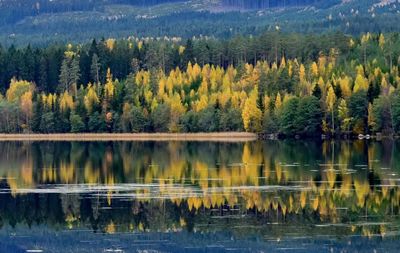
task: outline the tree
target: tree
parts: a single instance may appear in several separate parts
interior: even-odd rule
[[[199,114],[192,110],[190,110],[181,117],[180,122],[182,129],[185,132],[197,132],[202,131],[199,126],[198,122]]]
[[[133,107],[131,110],[131,116],[132,114],[131,123],[132,131],[137,133],[138,132],[144,132],[148,130],[149,125],[149,121],[141,109],[137,107]]]
[[[393,134],[393,123],[392,106],[390,99],[391,98],[387,96],[382,95],[375,99],[373,105],[369,103],[368,110],[368,124],[374,132],[382,131],[385,135],[389,135]]]
[[[186,108],[182,104],[181,96],[179,94],[175,93],[169,100],[168,104],[170,108],[170,117],[169,130],[172,132],[179,132],[180,128],[179,123],[181,116],[186,112]]]
[[[72,93],[72,94],[76,94],[77,89],[78,81],[80,77],[79,58],[79,56],[75,53],[71,51],[66,51],[62,63],[60,71],[60,75],[59,78],[61,87],[60,91],[68,91]]]
[[[371,34],[369,33],[365,34],[364,34],[361,39],[361,44],[363,48],[364,58],[364,66],[367,66],[367,45],[369,41],[371,38]]]
[[[54,113],[51,111],[44,113],[42,116],[40,127],[40,131],[43,133],[54,133],[55,131],[55,126]]]
[[[342,99],[340,99],[338,107],[338,117],[339,115],[340,125],[341,131],[348,132],[350,128],[351,123],[351,119],[349,115],[349,111],[347,105],[346,100]]]
[[[331,85],[328,89],[328,91],[326,99],[327,110],[329,111],[331,115],[332,131],[334,134],[335,130],[334,113],[334,107],[336,100],[336,96],[334,91]]]
[[[26,92],[33,91],[33,86],[30,82],[22,80],[17,80],[13,78],[11,81],[10,86],[6,93],[6,97],[8,102],[19,102],[21,98]]]
[[[65,91],[60,97],[59,101],[59,105],[61,112],[67,112],[69,110],[73,110],[74,108],[74,104],[73,97],[67,92],[69,91]]]
[[[42,115],[43,111],[42,103],[40,100],[40,95],[38,95],[36,101],[33,105],[33,114],[31,122],[31,130],[34,132],[40,132],[40,128]]]
[[[400,133],[400,96],[398,95],[394,96],[393,95],[392,102],[392,111],[393,123],[394,129],[396,133]]]
[[[321,99],[322,95],[322,91],[318,84],[315,84],[314,88],[312,92],[312,95],[318,98],[319,99]]]
[[[20,107],[25,119],[25,123],[23,128],[29,131],[31,128],[30,122],[33,115],[33,108],[32,95],[32,91],[26,91],[21,97]]]
[[[288,136],[292,136],[298,133],[299,133],[299,127],[297,124],[297,111],[299,102],[299,98],[295,97],[291,98],[289,98],[289,100],[284,103],[282,107],[282,111],[280,119],[280,131],[284,134]]]
[[[131,112],[132,108],[130,104],[128,103],[124,103],[122,115],[120,121],[121,119],[121,126],[123,131],[126,132],[131,132],[132,130],[132,121],[133,121]]]
[[[100,82],[100,67],[101,65],[99,61],[98,55],[95,53],[92,58],[91,62],[91,66],[90,71],[92,80],[97,84],[101,83]]]
[[[89,114],[94,110],[97,109],[98,104],[99,106],[100,101],[93,86],[89,85],[87,88],[87,93],[84,97],[84,104],[86,109]]]
[[[81,117],[78,115],[74,113],[72,113],[70,117],[71,128],[71,132],[74,133],[79,133],[84,132],[85,128],[85,126],[83,122]]]
[[[97,111],[96,111],[89,115],[89,120],[87,125],[90,132],[104,132],[106,129],[106,121],[104,115],[101,114]]]
[[[185,65],[180,67],[186,67],[189,62],[193,63],[195,62],[194,55],[193,41],[190,39],[188,39],[186,43],[184,52],[183,53],[183,63]]]
[[[246,131],[250,131],[255,132],[261,131],[262,113],[262,111],[258,108],[257,104],[258,96],[257,86],[250,94],[248,98],[247,98],[242,112],[243,124]]]
[[[363,133],[365,133],[367,123],[368,113],[368,105],[367,94],[364,90],[353,93],[350,97],[349,102],[348,107],[349,105],[349,110],[350,116],[353,120],[353,131],[358,134]]]
[[[242,131],[244,128],[240,110],[234,108],[230,108],[221,112],[220,122],[219,123],[220,131]]]
[[[170,121],[170,114],[171,114],[169,106],[168,106],[164,104],[160,105],[155,109],[151,115],[151,119],[153,127],[154,132],[167,132],[168,130],[168,125]]]
[[[369,86],[368,80],[360,74],[357,74],[356,81],[355,79],[355,84],[353,88],[353,92],[362,91],[367,91]]]
[[[109,67],[107,70],[106,84],[104,86],[104,94],[106,99],[112,99],[112,98],[114,95],[115,91],[115,87],[113,82],[112,75]]]
[[[219,130],[219,119],[215,109],[212,105],[203,110],[198,114],[198,127],[201,132],[215,132]]]
[[[316,136],[320,135],[321,131],[321,122],[323,113],[322,112],[319,100],[313,96],[307,96],[300,99],[296,113],[295,123],[297,126],[298,130],[297,134],[305,136]]]

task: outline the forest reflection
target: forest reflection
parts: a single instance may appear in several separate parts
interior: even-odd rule
[[[0,142],[0,226],[23,224],[29,225],[42,224],[60,229],[89,228],[94,231],[107,233],[149,231],[208,231],[229,230],[235,233],[257,232],[267,238],[276,238],[284,236],[342,235],[385,236],[398,235],[400,193],[398,172],[400,157],[395,155],[400,147],[398,142],[370,142],[364,141],[342,142],[317,142],[270,141],[264,142],[230,143],[182,142]]]

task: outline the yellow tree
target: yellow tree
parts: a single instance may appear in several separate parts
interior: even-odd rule
[[[91,113],[94,107],[94,106],[98,105],[100,101],[93,86],[91,85],[89,85],[87,89],[87,93],[84,97],[84,104],[86,109],[89,114]]]
[[[105,41],[106,47],[110,50],[108,51],[112,51],[114,49],[116,40],[112,38],[110,38]]]
[[[61,112],[64,112],[68,110],[72,110],[74,107],[73,97],[70,95],[69,95],[68,91],[66,91],[60,96],[59,101],[59,103]]]
[[[349,116],[349,111],[347,105],[346,100],[342,99],[341,98],[338,107],[338,115],[341,122],[341,130],[344,131],[349,131],[350,123],[351,120]]]
[[[334,107],[336,100],[336,96],[334,92],[334,90],[332,86],[329,86],[326,99],[326,103],[328,111],[330,111],[331,115],[332,127],[332,132],[336,131],[335,130],[334,117]]]
[[[104,87],[105,98],[106,97],[108,99],[112,99],[112,98],[114,95],[115,91],[115,87],[113,82],[112,75],[109,67],[107,70],[106,83]]]
[[[349,98],[351,95],[352,90],[351,89],[351,79],[347,76],[345,76],[341,78],[340,77],[339,82],[340,88],[342,92],[342,96],[345,98]]]
[[[368,127],[369,125],[370,129],[374,129],[375,125],[376,125],[375,118],[373,112],[373,107],[371,103],[369,103],[368,106]]]
[[[170,124],[169,128],[171,132],[177,132],[180,130],[178,125],[180,117],[186,112],[186,109],[182,102],[180,95],[177,93],[175,93],[170,99],[169,97],[170,113]]]
[[[306,72],[305,68],[303,64],[301,64],[299,70],[299,76],[300,82],[305,82],[306,80]]]
[[[318,67],[317,63],[315,62],[313,62],[311,66],[311,72],[313,77],[316,78],[317,78],[319,74]]]
[[[30,118],[32,117],[32,100],[33,86],[30,82],[21,80],[22,81],[19,81],[14,78],[11,81],[10,86],[6,93],[6,97],[8,102],[12,103],[19,104],[22,113],[25,119],[25,124],[21,125],[25,129],[30,126],[29,125]]]
[[[369,84],[367,79],[360,73],[358,73],[356,78],[354,87],[353,88],[353,92],[355,92],[363,90],[365,91],[368,90]]]
[[[197,102],[196,100],[195,107],[195,111],[198,112],[203,110],[206,109],[209,104],[209,101],[207,96],[205,95],[201,95],[200,99]]]
[[[113,80],[113,78],[109,67],[107,70],[106,80],[106,84],[104,86],[104,97],[102,105],[103,106],[103,110],[106,112],[109,110],[110,106],[111,103],[115,95],[115,86]]]
[[[33,91],[33,86],[30,82],[22,80],[16,80],[14,77],[11,81],[10,86],[6,93],[6,97],[9,103],[10,102],[16,102],[20,100],[21,96],[25,93],[29,91]]]
[[[268,95],[265,95],[264,98],[263,103],[264,107],[264,111],[265,113],[269,112],[270,107],[271,99]]]
[[[281,61],[279,68],[282,69],[286,67],[286,60],[284,56],[282,56]]]
[[[383,49],[385,44],[385,38],[383,34],[381,33],[379,37],[379,45],[381,49]]]
[[[26,128],[29,128],[30,126],[30,119],[32,118],[33,112],[32,93],[30,90],[26,92],[21,96],[20,103],[21,110],[23,114],[25,117],[25,124]]]
[[[248,98],[246,99],[244,107],[242,111],[242,117],[244,125],[245,130],[248,131],[260,131],[261,129],[262,114],[261,110],[257,107],[257,100],[258,98],[257,85],[251,92]]]
[[[184,51],[185,51],[185,47],[181,45],[180,47],[179,45],[178,53],[179,51],[179,55],[183,55]]]
[[[350,39],[349,44],[349,45],[352,49],[355,45],[355,43],[353,39]]]
[[[281,109],[282,105],[282,101],[280,93],[278,92],[275,99],[275,103],[274,105],[275,111],[279,111]]]

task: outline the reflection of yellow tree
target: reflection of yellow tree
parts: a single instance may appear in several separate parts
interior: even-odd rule
[[[23,153],[13,157],[0,156],[0,172],[7,177],[7,181],[14,195],[18,193],[20,188],[34,188],[36,184],[50,183],[104,184],[107,203],[111,205],[113,195],[117,193],[115,188],[121,181],[148,185],[132,190],[132,194],[137,194],[142,202],[149,202],[156,198],[169,200],[177,205],[187,204],[189,210],[197,212],[203,208],[218,208],[225,205],[245,209],[253,209],[262,212],[272,212],[285,216],[298,213],[310,213],[318,215],[323,221],[340,222],[343,217],[339,210],[346,207],[350,212],[360,213],[365,211],[369,214],[385,214],[393,211],[398,213],[399,207],[400,193],[397,181],[390,176],[386,170],[383,174],[375,160],[379,160],[379,153],[374,145],[366,146],[364,142],[334,144],[330,143],[324,144],[322,150],[324,161],[319,165],[305,166],[301,163],[292,164],[293,154],[287,156],[279,145],[269,147],[259,142],[238,144],[235,148],[229,145],[225,150],[221,143],[219,152],[210,151],[208,144],[197,145],[194,149],[181,142],[168,142],[148,151],[139,145],[126,143],[114,148],[108,147],[104,149],[96,150],[95,146],[89,146],[86,153],[76,144],[72,145],[70,154],[64,158],[55,154],[48,153],[42,157],[43,165],[39,168],[34,168],[33,157],[28,145],[19,149],[26,149]],[[79,201],[71,197],[62,199],[66,222],[72,226],[79,220]],[[380,181],[383,187],[371,187],[367,172],[354,166],[353,157],[368,154],[368,168]],[[99,202],[93,202],[93,212],[98,212]],[[296,188],[281,189],[277,187],[292,187],[300,186]],[[365,234],[372,233],[377,231],[366,230]],[[85,157],[83,164],[77,163]],[[114,231],[111,222],[109,230]],[[385,228],[379,229],[384,234]],[[227,151],[234,153],[227,155]]]

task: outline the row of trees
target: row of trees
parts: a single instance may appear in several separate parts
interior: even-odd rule
[[[122,132],[185,132],[242,131],[280,133],[290,136],[298,134],[306,136],[322,134],[384,132],[390,134],[400,131],[400,100],[398,95],[399,77],[399,36],[395,34],[390,36],[365,34],[360,38],[347,38],[344,54],[337,46],[320,52],[316,58],[300,56],[291,58],[283,56],[276,61],[266,61],[285,54],[291,55],[290,49],[276,54],[277,47],[264,56],[264,60],[256,60],[255,64],[249,64],[243,59],[239,61],[214,65],[194,57],[194,46],[190,40],[184,45],[171,42],[177,49],[177,62],[158,55],[159,64],[148,67],[152,58],[132,58],[127,78],[115,79],[109,66],[106,70],[104,81],[102,75],[105,65],[95,51],[86,65],[80,59],[80,49],[69,44],[63,52],[57,86],[51,91],[38,87],[34,82],[13,78],[4,98],[0,99],[0,111],[3,116],[0,120],[0,131],[5,132]],[[108,55],[113,55],[119,44],[112,39],[100,43]],[[83,69],[89,69],[89,76],[85,86],[81,84]],[[140,54],[144,44],[138,40],[133,50]],[[187,62],[185,69],[179,66]],[[165,64],[170,64],[168,72]]]
[[[110,68],[114,77],[120,80],[125,79],[131,73],[136,73],[139,69],[156,70],[161,69],[168,74],[174,68],[186,69],[189,62],[197,63],[201,66],[208,64],[226,68],[230,65],[237,66],[246,63],[256,64],[257,61],[264,60],[271,62],[280,60],[282,56],[289,58],[296,58],[301,61],[317,60],[319,53],[328,54],[331,47],[336,47],[344,56],[349,53],[348,37],[339,33],[321,36],[312,35],[306,36],[274,32],[255,37],[239,37],[229,40],[218,40],[206,38],[182,41],[178,38],[150,39],[138,39],[134,38],[127,40],[104,39],[98,42],[94,40],[90,43],[82,45],[60,45],[56,44],[43,48],[34,48],[30,46],[18,48],[12,46],[7,49],[0,46],[0,91],[5,92],[12,77],[27,80],[35,83],[38,90],[48,92],[61,91],[60,86],[63,86],[60,74],[64,66],[75,67],[75,77],[77,84],[86,84],[90,82],[105,82],[107,69]],[[73,52],[73,55],[64,55],[68,51]],[[363,52],[354,51],[361,56]],[[393,40],[399,40],[395,36]]]

